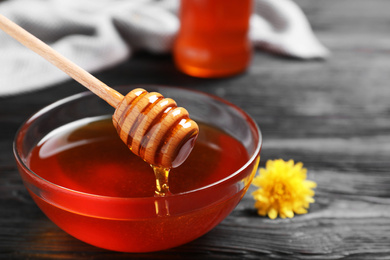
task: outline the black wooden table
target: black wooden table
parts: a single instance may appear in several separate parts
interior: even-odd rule
[[[27,193],[18,174],[12,153],[12,143],[16,131],[23,121],[35,111],[59,99],[86,90],[72,80],[43,90],[17,96],[0,99],[0,259],[199,259],[390,259],[390,0],[298,0],[299,4],[307,15],[317,36],[333,53],[327,61],[304,61],[280,57],[256,51],[252,64],[247,73],[227,79],[198,79],[189,77],[177,72],[169,55],[161,56],[140,53],[124,64],[97,74],[98,78],[112,86],[135,84],[155,84],[181,86],[216,94],[236,104],[248,112],[260,125],[264,140],[260,168],[269,159],[283,158],[303,162],[308,171],[308,178],[317,182],[315,201],[311,206],[308,214],[296,216],[292,219],[270,219],[258,216],[254,208],[250,190],[230,216],[208,234],[184,246],[161,252],[146,254],[127,254],[107,251],[90,246],[73,238],[58,228],[44,216]]]

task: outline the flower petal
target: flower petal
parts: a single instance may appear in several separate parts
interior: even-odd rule
[[[277,219],[276,218],[278,214],[277,210],[275,208],[271,208],[268,212],[268,214],[269,218],[273,219]]]

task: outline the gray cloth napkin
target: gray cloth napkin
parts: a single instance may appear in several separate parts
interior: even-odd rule
[[[21,26],[51,46],[59,52],[89,72],[97,72],[119,64],[129,58],[133,52],[141,49],[154,53],[166,53],[170,51],[179,26],[179,20],[177,16],[179,0],[46,0],[10,0],[0,3],[0,13]],[[305,16],[299,7],[293,2],[289,0],[255,0],[254,12],[250,22],[250,37],[255,47],[261,50],[302,59],[324,58],[330,53],[315,37]],[[70,79],[67,75],[36,54],[20,44],[0,30],[0,97],[40,89]]]

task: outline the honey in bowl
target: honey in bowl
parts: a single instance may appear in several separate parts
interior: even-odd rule
[[[172,98],[180,104],[184,104],[193,118],[200,126],[200,133],[193,151],[183,164],[172,170],[166,183],[170,186],[165,188],[163,179],[160,191],[156,188],[156,178],[150,166],[132,153],[118,136],[110,119],[113,111],[105,102],[88,91],[60,100],[37,112],[23,124],[16,135],[14,146],[14,154],[20,174],[27,189],[36,203],[51,220],[66,232],[87,243],[107,249],[126,252],[146,252],[162,250],[182,245],[203,235],[221,222],[236,206],[247,190],[258,166],[262,140],[259,129],[254,121],[244,111],[224,100],[201,92],[185,89],[157,86],[146,86],[148,90],[155,91]],[[120,88],[124,93],[128,93],[134,86]]]
[[[94,117],[80,120],[63,126],[53,131],[40,141],[32,151],[28,160],[28,166],[41,177],[50,182],[63,187],[80,192],[103,196],[126,198],[141,198],[154,197],[156,192],[156,183],[152,168],[129,150],[119,138],[109,117]],[[43,199],[33,195],[39,206],[61,227],[71,234],[91,244],[106,248],[111,248],[108,242],[101,242],[102,237],[111,237],[115,243],[115,247],[119,250],[130,246],[141,251],[152,251],[156,249],[149,246],[147,242],[153,233],[154,240],[158,240],[160,248],[166,248],[170,241],[165,241],[166,235],[177,234],[185,241],[189,241],[196,234],[196,230],[203,229],[205,225],[209,224],[208,218],[214,215],[216,209],[207,209],[200,213],[196,212],[185,215],[174,215],[169,204],[169,194],[162,203],[156,201],[155,211],[150,211],[149,204],[142,204],[135,210],[149,212],[144,219],[123,219],[103,217],[96,215],[87,215],[77,210],[81,202],[78,200],[60,201],[67,204],[66,209],[48,202]],[[171,169],[169,177],[169,189],[172,194],[183,193],[206,186],[225,178],[242,167],[248,159],[248,153],[241,143],[221,130],[205,124],[200,123],[200,134],[192,152],[185,162],[178,168]],[[129,208],[115,208],[116,212],[103,212],[114,210],[110,207],[101,209],[104,215],[125,215]],[[182,225],[191,225],[194,233],[181,234],[180,230]],[[193,203],[205,203],[200,200],[208,200],[208,197],[195,197]],[[201,215],[200,221],[192,222],[193,215]],[[127,235],[127,239],[115,240],[123,234]],[[235,199],[228,197],[221,205],[221,210],[228,200]],[[98,235],[93,232],[98,229]],[[52,201],[57,200],[53,196]]]
[[[97,117],[77,121],[64,126],[50,133],[32,150],[28,164],[31,170],[38,173],[43,178],[55,184],[77,191],[105,196],[134,198],[135,197],[154,197],[156,190],[156,183],[152,168],[140,158],[129,151],[127,147],[119,138],[109,118],[105,117]],[[183,164],[179,167],[171,169],[169,176],[169,182],[170,192],[174,194],[194,190],[213,183],[227,177],[244,165],[248,159],[248,155],[242,144],[219,129],[201,123],[200,135],[191,154]]]

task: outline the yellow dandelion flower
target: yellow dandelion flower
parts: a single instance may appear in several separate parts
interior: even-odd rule
[[[264,216],[268,215],[269,218],[274,219],[279,215],[282,218],[292,218],[296,214],[306,214],[309,207],[309,204],[314,202],[313,197],[315,193],[312,189],[316,187],[316,183],[312,181],[306,180],[307,169],[303,168],[303,163],[299,162],[295,164],[293,160],[285,161],[281,159],[269,160],[266,163],[266,167],[259,170],[259,174],[254,178],[252,184],[260,188],[252,193],[255,200],[255,206],[258,210],[258,214]]]

